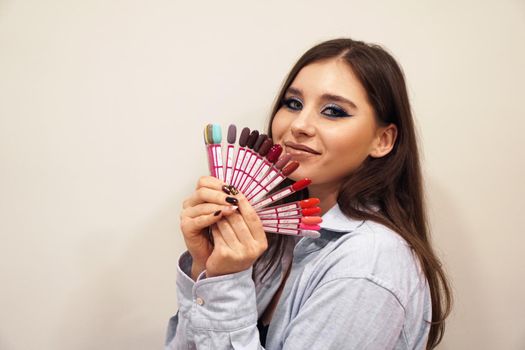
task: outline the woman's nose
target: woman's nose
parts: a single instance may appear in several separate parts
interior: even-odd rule
[[[292,134],[296,139],[302,136],[307,136],[311,137],[311,136],[315,135],[315,112],[307,109],[303,109],[296,116],[293,120],[290,126]]]

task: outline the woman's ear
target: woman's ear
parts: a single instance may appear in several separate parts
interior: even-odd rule
[[[392,123],[385,127],[379,127],[376,133],[376,136],[374,140],[370,154],[373,158],[378,158],[382,157],[386,155],[392,150],[396,140],[397,136],[397,128],[395,124]]]

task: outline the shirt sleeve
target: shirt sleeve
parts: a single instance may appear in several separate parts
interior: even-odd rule
[[[179,308],[177,315],[171,318],[169,323],[165,347],[166,350],[177,349],[263,349],[260,344],[257,326],[257,313],[255,287],[252,277],[252,267],[243,271],[222,276],[206,277],[205,270],[200,274],[195,283],[191,278],[191,255],[186,251],[180,256],[177,275],[177,293]]]
[[[280,349],[286,350],[307,349],[316,350],[393,349],[399,338],[403,336],[404,310],[394,294],[371,278],[359,278],[343,277],[324,282],[316,287],[284,330]],[[257,350],[264,349],[260,343],[257,325],[257,313],[254,282],[251,277],[252,268],[233,274],[206,278],[204,271],[195,282],[189,277],[191,269],[191,257],[186,251],[179,260],[177,286],[179,305],[179,312],[170,321],[165,349],[218,349]]]

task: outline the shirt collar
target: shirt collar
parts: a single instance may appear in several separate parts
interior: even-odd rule
[[[336,240],[341,237],[341,234],[352,232],[364,223],[364,220],[357,220],[347,217],[341,210],[337,202],[333,207],[326,212],[322,217],[321,229],[319,238],[301,237],[297,237],[298,241],[294,249],[294,256],[300,256],[305,255],[322,248],[332,241]]]
[[[358,227],[363,224],[364,220],[359,220],[353,219],[345,215],[341,210],[337,202],[333,207],[326,212],[322,217],[322,222],[320,225],[322,229],[341,233],[346,232],[350,232],[354,230]]]

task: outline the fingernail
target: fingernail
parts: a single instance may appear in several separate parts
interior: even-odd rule
[[[237,195],[239,192],[234,186],[230,185],[228,186],[227,186],[232,195]]]
[[[227,202],[231,204],[237,205],[238,204],[238,200],[236,198],[232,197],[226,197],[226,202]]]
[[[230,190],[229,186],[225,185],[222,186],[222,191],[227,194],[230,195],[232,194]]]
[[[217,216],[221,213],[221,210],[216,210],[218,211],[214,212],[214,214],[212,215]]]
[[[238,208],[238,206],[230,206],[230,209],[232,212],[237,210]]]

